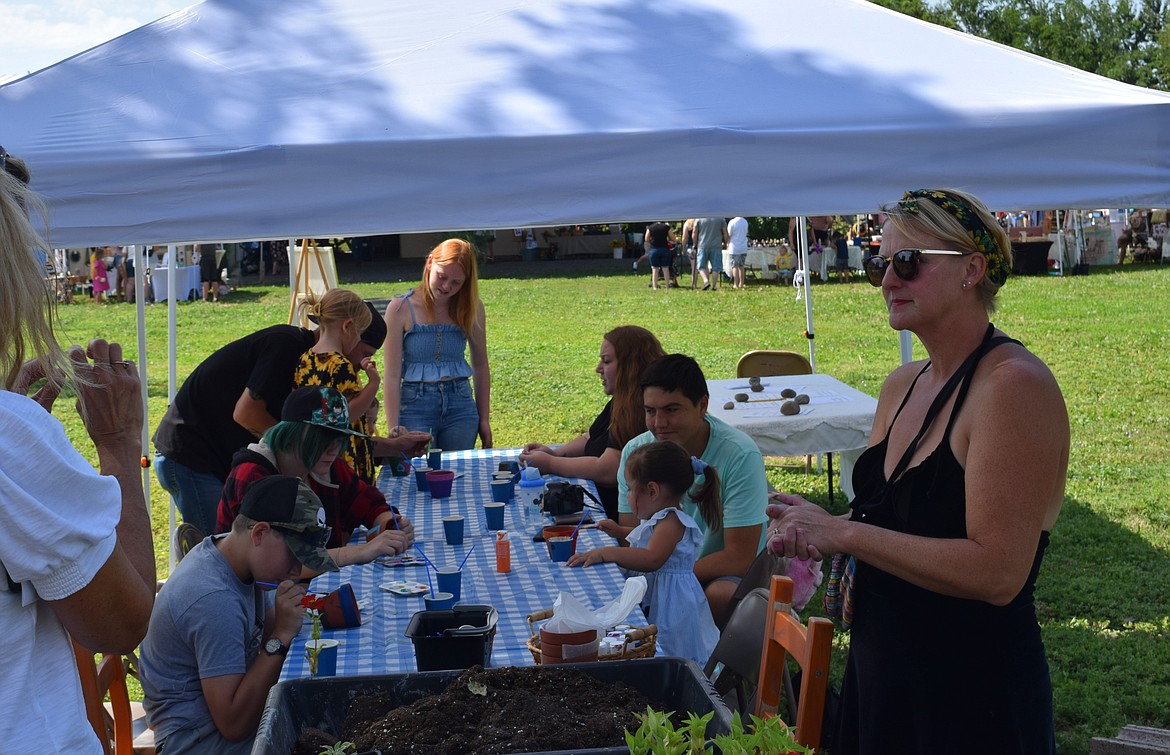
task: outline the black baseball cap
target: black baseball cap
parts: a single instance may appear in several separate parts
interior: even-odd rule
[[[258,522],[265,522],[282,534],[290,550],[303,566],[317,572],[337,571],[338,567],[325,548],[332,530],[326,524],[326,515],[320,500],[304,481],[296,477],[284,475],[270,475],[251,484],[245,493],[240,506],[240,515]]]
[[[366,438],[370,436],[351,429],[348,403],[344,396],[333,387],[316,385],[303,387],[293,391],[286,399],[282,407],[280,421],[299,422],[322,427],[355,436]]]
[[[375,348],[381,348],[385,340],[387,333],[387,328],[383,315],[378,312],[374,305],[367,300],[365,303],[372,315],[372,319],[370,324],[363,332],[360,337],[361,341]]]

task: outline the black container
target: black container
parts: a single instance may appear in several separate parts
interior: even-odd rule
[[[387,693],[395,700],[391,708],[410,704],[421,698],[440,693],[462,672],[450,670],[410,674],[309,678],[279,683],[270,691],[251,755],[288,755],[303,730],[312,727],[335,734],[340,733],[350,703],[361,695]],[[622,682],[653,700],[659,709],[676,712],[680,721],[689,713],[701,715],[715,711],[707,726],[707,738],[730,732],[731,714],[696,663],[687,659],[656,657],[645,659],[572,664],[571,670],[584,672],[603,682]],[[531,753],[527,755],[623,755],[629,750],[623,746]]]
[[[413,614],[404,634],[413,641],[418,671],[461,670],[477,665],[489,666],[498,616],[496,609],[490,605],[458,604],[451,609],[422,611]]]

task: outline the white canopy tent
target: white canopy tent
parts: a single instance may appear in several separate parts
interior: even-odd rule
[[[860,0],[450,0],[440,3],[393,3],[377,0],[208,0],[0,88],[0,143],[30,163],[36,189],[50,199],[52,242],[57,247],[300,237],[324,237],[478,228],[505,228],[693,216],[798,216],[868,212],[909,188],[944,185],[967,189],[998,209],[1170,206],[1170,95],[1111,81],[986,41],[929,25]]]
[[[911,187],[945,185],[969,189],[996,208],[1167,206],[1170,200],[1170,95],[1116,83],[1002,46],[930,25],[860,0],[667,0],[452,0],[442,3],[390,3],[369,0],[208,0],[0,88],[0,143],[31,163],[36,188],[51,199],[54,246],[356,235],[711,215],[803,215],[867,212]]]

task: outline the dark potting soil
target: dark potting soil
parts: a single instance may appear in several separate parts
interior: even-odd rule
[[[489,755],[624,746],[624,731],[638,728],[636,714],[661,705],[622,683],[607,683],[566,667],[511,667],[486,670],[476,665],[460,675],[441,693],[389,711],[391,699],[379,693],[356,698],[349,707],[340,740],[354,742],[358,753],[376,749],[387,755],[424,754],[433,755]],[[310,729],[302,733],[292,755],[317,755],[323,746],[338,741],[328,733]]]

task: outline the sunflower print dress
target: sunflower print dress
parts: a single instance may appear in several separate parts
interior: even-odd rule
[[[295,387],[322,385],[333,387],[348,399],[357,395],[362,386],[353,363],[342,354],[337,352],[316,353],[310,350],[305,352],[300,359],[294,375]],[[341,457],[355,472],[359,478],[368,484],[374,484],[377,472],[370,442],[363,438],[353,437]],[[370,432],[365,414],[356,416],[350,414],[350,428],[369,436]]]

